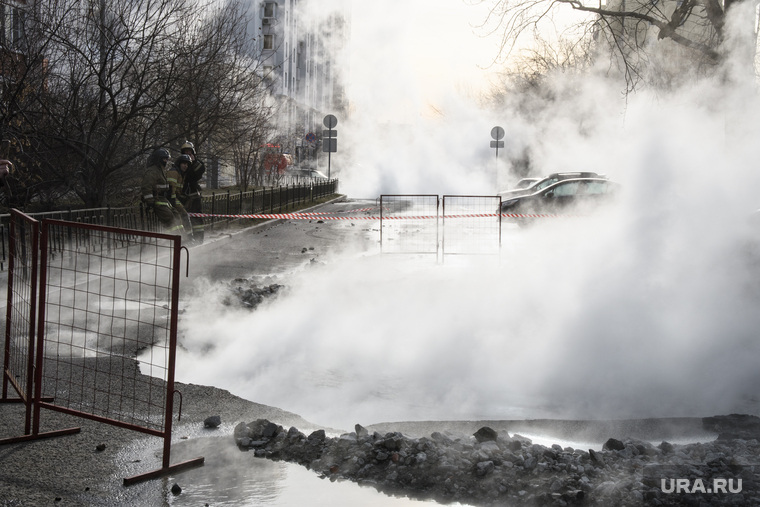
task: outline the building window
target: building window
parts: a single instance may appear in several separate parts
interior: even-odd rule
[[[276,2],[266,2],[264,5],[264,18],[275,18],[276,16],[276,6],[277,6]]]
[[[274,35],[269,34],[271,35],[264,35],[263,45],[263,49],[266,50],[273,50],[274,48]]]
[[[0,5],[0,44],[9,47],[16,48],[20,47],[25,35],[25,31],[24,27],[26,11],[20,7],[5,3]]]

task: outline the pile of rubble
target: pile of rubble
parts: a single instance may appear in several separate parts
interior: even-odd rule
[[[353,432],[329,438],[323,430],[317,430],[307,436],[294,427],[288,429],[264,419],[236,426],[234,436],[238,447],[259,457],[298,463],[331,480],[349,480],[374,487],[387,494],[422,499],[431,499],[442,503],[459,502],[472,505],[684,505],[760,505],[760,467],[754,467],[760,448],[756,435],[757,418],[753,418],[744,433],[720,438],[712,442],[677,445],[666,442],[656,445],[639,440],[610,438],[599,451],[537,445],[521,435],[500,434],[488,427],[483,427],[472,436],[432,433],[429,437],[409,438],[397,432],[371,433],[358,424]],[[715,428],[725,429],[726,421],[711,417]]]
[[[276,283],[271,283],[263,285],[259,285],[257,281],[253,279],[241,279],[239,278],[232,281],[230,285],[230,295],[222,300],[223,304],[227,306],[239,306],[253,310],[257,308],[264,300],[272,299],[285,287]]]

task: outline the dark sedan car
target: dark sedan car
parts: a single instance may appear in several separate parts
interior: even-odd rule
[[[601,204],[610,202],[618,192],[618,184],[603,178],[577,178],[562,180],[531,194],[503,199],[500,212],[508,219],[513,219],[519,223],[524,223],[536,217],[530,215],[572,215],[587,214]]]
[[[527,178],[520,181],[533,180],[528,186],[517,186],[514,189],[505,191],[499,193],[503,200],[518,196],[533,194],[551,185],[563,180],[581,178],[601,178],[606,179],[605,175],[601,175],[594,172],[562,172],[558,173],[554,173],[542,178]]]

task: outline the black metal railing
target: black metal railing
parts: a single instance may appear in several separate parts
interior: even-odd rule
[[[244,218],[228,217],[218,217],[213,215],[242,215],[283,213],[298,206],[310,203],[337,193],[338,179],[318,182],[266,188],[243,192],[230,190],[211,193],[202,197],[202,212],[213,216],[205,219],[207,229],[216,230],[222,229]],[[133,206],[116,208],[72,209],[27,214],[38,220],[45,218],[155,232],[160,230],[160,225],[153,214],[140,203]],[[1,214],[0,219],[0,271],[6,270],[9,250],[8,242],[10,214]]]

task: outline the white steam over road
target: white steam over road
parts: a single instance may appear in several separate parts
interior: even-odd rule
[[[353,197],[374,197],[382,193],[494,194],[493,153],[488,148],[490,127],[500,123],[507,132],[507,141],[531,147],[534,168],[541,173],[567,169],[599,171],[623,185],[621,208],[597,221],[576,223],[562,221],[526,231],[508,231],[497,267],[476,258],[462,265],[409,262],[370,254],[344,253],[295,277],[287,294],[252,313],[217,307],[210,295],[188,303],[189,312],[181,318],[184,350],[178,359],[178,381],[216,385],[251,400],[291,410],[314,422],[343,428],[392,420],[561,417],[598,418],[705,416],[731,412],[759,413],[760,357],[760,264],[747,253],[747,243],[760,240],[760,229],[748,219],[759,206],[760,104],[753,88],[731,89],[716,83],[695,81],[689,88],[655,95],[642,92],[623,100],[617,89],[590,77],[578,83],[556,82],[559,100],[528,119],[511,110],[483,111],[465,94],[435,92],[427,101],[426,88],[413,71],[421,56],[390,31],[403,28],[414,42],[434,23],[416,22],[414,28],[385,23],[377,3],[361,4],[378,22],[354,33],[353,50],[371,46],[365,68],[351,68],[355,115],[339,124],[342,155],[353,160],[341,168],[341,190]],[[417,113],[394,125],[380,112],[389,110],[388,97],[404,98],[403,108]]]

